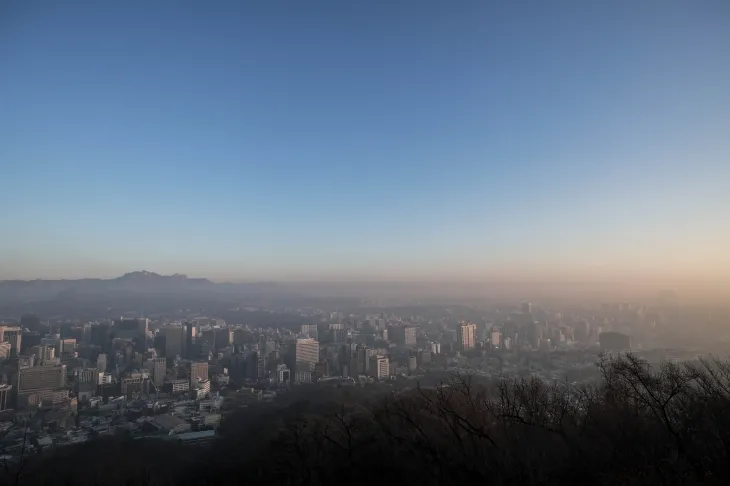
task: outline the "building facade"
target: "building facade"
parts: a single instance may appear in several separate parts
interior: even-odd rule
[[[476,342],[476,325],[472,323],[462,323],[458,330],[458,343],[462,351],[470,350],[475,348]]]

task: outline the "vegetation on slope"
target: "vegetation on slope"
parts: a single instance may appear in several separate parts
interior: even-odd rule
[[[222,438],[209,449],[197,450],[169,445],[151,447],[121,440],[110,443],[89,444],[46,457],[33,458],[18,479],[17,484],[134,484],[158,485],[167,484],[370,484],[377,482],[445,485],[472,482],[497,485],[566,484],[626,485],[639,484],[730,484],[730,363],[721,360],[681,364],[665,363],[657,370],[632,355],[602,359],[599,364],[603,379],[599,386],[574,387],[528,379],[505,380],[490,388],[475,383],[467,376],[456,376],[444,386],[391,395],[368,404],[359,396],[318,397],[274,409],[245,409],[229,417],[224,424]],[[61,475],[53,474],[60,468],[67,472]]]

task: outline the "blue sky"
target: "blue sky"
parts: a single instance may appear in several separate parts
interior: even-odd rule
[[[158,2],[4,1],[0,12],[0,278],[111,276],[138,269],[230,279],[358,279],[481,278],[642,274],[671,270],[678,275],[730,271],[730,22],[728,2],[424,1]]]

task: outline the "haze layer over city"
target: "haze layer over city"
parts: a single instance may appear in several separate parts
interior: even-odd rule
[[[728,484],[730,415],[730,73],[730,2],[715,0],[693,2],[385,1],[7,1],[0,5],[0,406],[0,484],[460,484]]]

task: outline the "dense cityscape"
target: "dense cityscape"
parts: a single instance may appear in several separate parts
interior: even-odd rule
[[[0,485],[21,486],[477,486],[717,486],[730,484],[730,4],[729,0],[680,1],[345,0],[216,1],[0,0]]]
[[[436,386],[455,374],[467,374],[489,382],[527,376],[548,383],[585,384],[599,379],[597,364],[600,353],[632,352],[650,362],[694,360],[730,350],[730,340],[716,337],[710,342],[702,342],[702,328],[685,323],[722,324],[727,315],[712,308],[679,306],[665,291],[653,303],[599,302],[589,305],[518,302],[476,306],[409,305],[379,308],[366,298],[354,307],[316,307],[316,298],[308,306],[272,308],[250,306],[226,311],[227,320],[180,308],[173,317],[162,315],[144,316],[128,309],[117,317],[82,320],[60,316],[49,318],[33,314],[4,318],[0,330],[0,407],[2,436],[0,446],[6,460],[16,460],[29,451],[57,448],[119,433],[202,445],[214,440],[223,416],[254,404],[274,403],[293,389],[315,386],[364,388],[373,391],[403,392],[418,386]],[[120,277],[143,289],[148,281],[167,278],[148,272],[138,272]],[[256,322],[255,311],[271,316],[264,326]],[[277,315],[286,325],[276,325]]]

